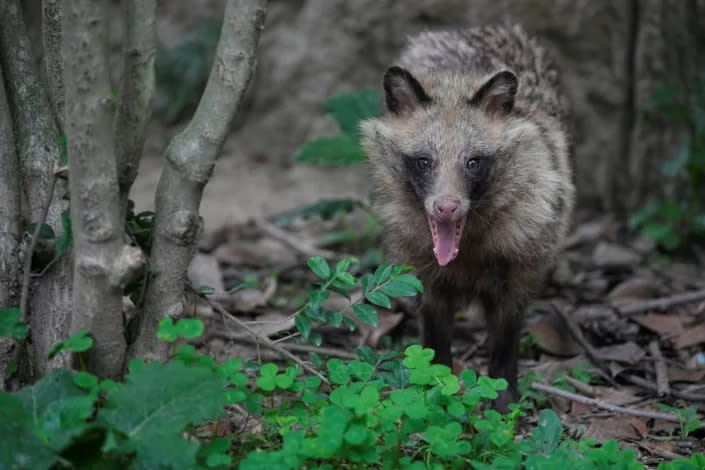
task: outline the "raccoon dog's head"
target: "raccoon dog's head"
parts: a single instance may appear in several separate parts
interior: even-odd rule
[[[497,182],[509,177],[505,168],[520,144],[516,137],[524,133],[510,123],[519,81],[513,72],[506,70],[483,77],[469,78],[465,75],[425,73],[418,80],[406,69],[394,66],[387,71],[384,78],[385,101],[388,112],[382,118],[363,122],[364,143],[374,169],[378,192],[392,199],[390,185],[398,188],[424,213],[433,244],[433,252],[439,265],[445,266],[457,256],[466,223],[473,225],[473,214],[479,217],[484,200],[488,197],[496,198],[492,193]]]

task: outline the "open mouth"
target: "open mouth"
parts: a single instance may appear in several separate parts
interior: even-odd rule
[[[434,254],[440,266],[444,266],[454,260],[458,254],[460,241],[465,221],[465,217],[455,221],[440,221],[428,216],[428,221],[432,236],[434,248]]]

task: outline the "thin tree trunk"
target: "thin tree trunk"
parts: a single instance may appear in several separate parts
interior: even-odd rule
[[[0,11],[0,61],[5,79],[7,93],[14,123],[15,137],[20,162],[24,193],[28,202],[30,221],[37,221],[42,215],[55,164],[58,160],[60,150],[56,142],[59,135],[46,92],[35,67],[29,40],[18,0],[4,0],[4,11]],[[58,197],[55,197],[46,222],[55,227],[63,209]]]
[[[59,133],[47,93],[34,62],[19,0],[5,0],[0,2],[0,66],[3,70],[6,91],[14,128],[15,147],[21,169],[13,178],[20,180],[26,203],[22,213],[32,221],[37,222],[42,215],[51,186],[52,174],[59,157],[60,149],[57,144]],[[29,317],[31,340],[30,351],[40,372],[62,364],[60,356],[49,362],[46,355],[55,342],[66,338],[71,308],[71,264],[67,253],[46,272],[39,282],[32,282],[29,300]],[[66,192],[66,182],[58,181],[50,206],[46,221],[59,237],[63,232],[61,216],[69,203],[61,198]],[[47,245],[52,251],[48,253],[41,253],[44,260],[53,255],[53,247]],[[20,370],[21,376],[29,377],[29,370]]]
[[[60,131],[64,129],[64,80],[63,63],[61,55],[62,41],[62,13],[63,5],[62,0],[42,0],[42,35],[44,66],[44,70],[52,109]]]
[[[19,283],[20,265],[17,251],[21,237],[21,220],[19,167],[19,163],[16,153],[10,111],[5,92],[2,70],[0,70],[0,167],[3,171],[0,171],[0,309],[16,306],[19,299]]]
[[[0,310],[18,306],[19,294],[20,265],[18,255],[18,250],[21,234],[21,220],[19,168],[15,147],[10,111],[5,92],[4,81],[0,69],[0,169],[0,233]],[[16,343],[10,339],[0,338],[0,389],[6,389],[8,376],[6,367],[11,363],[17,363],[18,351]]]
[[[126,39],[124,47],[124,63],[118,108],[115,120],[115,147],[120,193],[121,221],[125,218],[128,198],[131,186],[136,178],[145,138],[146,125],[152,111],[155,77],[154,65],[156,53],[156,27],[155,23],[156,7],[156,0],[124,0],[124,13],[126,33]]]
[[[156,214],[154,240],[151,255],[152,276],[147,291],[138,336],[130,351],[130,356],[161,360],[166,357],[167,345],[156,340],[155,334],[160,320],[165,316],[179,317],[183,310],[183,295],[186,269],[194,251],[195,243],[202,229],[199,207],[203,188],[209,179],[233,119],[254,71],[258,41],[266,16],[267,0],[229,0],[226,7],[223,24],[214,62],[207,85],[194,117],[184,131],[172,139],[166,151],[166,162],[158,185],[155,202]]]
[[[72,219],[74,239],[74,265],[72,333],[86,328],[91,331],[96,344],[86,355],[86,366],[92,372],[104,377],[119,377],[122,373],[126,347],[123,331],[122,291],[126,283],[137,273],[143,262],[141,250],[123,244],[124,224],[120,217],[120,201],[112,129],[114,101],[111,94],[108,64],[108,0],[72,0],[65,3],[63,57],[65,69],[65,82],[72,85],[66,88],[66,129],[68,144]]]

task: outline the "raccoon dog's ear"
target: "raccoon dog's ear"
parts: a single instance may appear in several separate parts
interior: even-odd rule
[[[476,91],[474,95],[468,102],[470,105],[482,107],[489,113],[508,114],[513,109],[518,86],[518,80],[515,74],[510,71],[506,70],[497,73],[490,78]]]
[[[391,66],[384,75],[383,83],[385,94],[385,102],[389,111],[397,115],[404,115],[412,112],[417,107],[428,103],[432,100],[426,93],[421,85],[408,70],[397,66]]]

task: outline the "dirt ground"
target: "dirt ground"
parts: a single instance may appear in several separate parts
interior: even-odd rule
[[[201,214],[204,219],[205,232],[209,232],[229,223],[241,223],[251,218],[264,218],[294,209],[300,206],[313,203],[323,198],[363,197],[370,190],[365,168],[324,169],[300,165],[282,166],[262,155],[247,155],[239,152],[236,138],[231,137],[226,142],[210,182],[206,186],[201,206]],[[178,130],[177,128],[164,129],[160,124],[153,123],[150,127],[148,140],[138,176],[134,184],[131,195],[138,210],[152,210],[154,206],[154,194],[163,163],[163,151],[168,143],[168,137]]]

